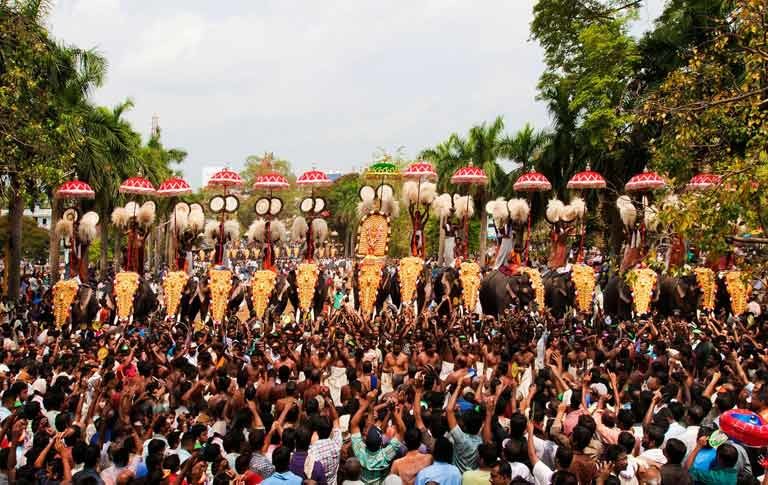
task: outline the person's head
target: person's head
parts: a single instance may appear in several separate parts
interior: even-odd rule
[[[405,444],[408,451],[412,451],[420,449],[421,444],[421,431],[417,427],[413,426],[408,428],[405,433],[404,438]]]
[[[152,439],[148,444],[147,449],[149,455],[163,455],[165,451],[165,447],[166,445],[164,440],[158,439]]]
[[[179,471],[181,465],[179,456],[175,454],[172,454],[165,457],[163,461],[163,468],[170,471],[173,475]]]
[[[634,435],[630,432],[626,431],[622,431],[619,435],[617,440],[617,444],[621,445],[627,453],[631,453],[635,446],[636,439]]]
[[[511,467],[509,463],[505,461],[499,461],[491,468],[490,481],[491,485],[507,485],[511,483],[512,477],[511,478],[512,472]]]
[[[613,472],[618,474],[618,473],[626,469],[627,465],[627,453],[621,445],[609,445],[605,450],[605,460],[612,463]]]
[[[728,443],[724,443],[717,448],[717,463],[719,468],[728,469],[735,467],[737,463],[738,459],[738,451],[732,444]]]
[[[483,423],[483,415],[474,409],[469,409],[471,410],[465,412],[461,415],[462,421],[462,425],[461,427],[464,432],[468,434],[475,435],[479,433]]]
[[[578,485],[578,480],[575,474],[569,471],[565,470],[558,470],[552,475],[551,480],[551,485]]]
[[[288,471],[290,462],[291,455],[291,451],[288,447],[280,446],[273,451],[272,458],[272,463],[274,467],[276,472],[281,473]]]
[[[381,448],[382,442],[382,438],[381,433],[375,426],[371,426],[368,431],[365,438],[365,445],[368,451],[373,452],[377,452]]]
[[[331,420],[326,416],[315,416],[312,420],[312,426],[314,430],[317,434],[319,439],[327,439],[330,437],[333,430]]]
[[[665,443],[663,451],[668,463],[675,465],[680,465],[685,457],[687,452],[686,445],[681,441],[675,438],[671,438]]]
[[[483,443],[478,446],[478,450],[479,468],[492,468],[497,464],[498,460],[498,456],[497,449],[495,445],[491,443]]]
[[[181,440],[181,446],[185,451],[191,452],[194,450],[196,442],[196,437],[194,433],[189,430],[182,435]]]
[[[571,438],[573,446],[576,451],[581,452],[588,446],[591,440],[593,434],[588,428],[578,425],[574,427]]]
[[[559,446],[555,454],[555,463],[556,467],[560,470],[567,470],[571,466],[573,458],[573,452],[571,448],[566,446]]]
[[[90,445],[85,448],[83,456],[83,462],[85,468],[95,468],[99,462],[100,458],[100,450],[98,446],[94,445]]]
[[[295,441],[295,445],[296,451],[307,451],[310,445],[312,434],[311,430],[304,426],[300,426],[300,427],[296,429]]]
[[[652,424],[645,427],[642,443],[643,447],[647,450],[648,449],[659,448],[663,444],[664,438],[664,431],[661,427]]]
[[[453,458],[453,444],[446,437],[440,436],[442,437],[437,438],[435,442],[433,453],[434,460],[437,462],[447,463],[451,463]]]
[[[362,467],[360,461],[355,457],[351,457],[346,460],[343,467],[344,473],[346,480],[353,481],[359,481],[361,476],[362,471]]]

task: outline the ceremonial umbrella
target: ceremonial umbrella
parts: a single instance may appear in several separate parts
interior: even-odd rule
[[[591,170],[590,165],[587,163],[586,170],[576,173],[568,182],[566,187],[569,189],[578,190],[588,190],[586,189],[598,190],[605,189],[607,185],[605,178],[599,173]],[[581,231],[579,251],[577,257],[577,261],[581,262],[583,258],[583,251],[586,225],[581,220]]]
[[[708,190],[717,186],[721,183],[722,179],[719,175],[705,172],[693,176],[686,186],[686,190]]]
[[[457,169],[451,177],[450,182],[455,185],[468,185],[466,186],[477,185],[484,186],[488,184],[488,177],[482,168],[474,166],[470,160],[469,165]],[[469,235],[469,218],[465,216],[464,227],[464,237],[463,258],[468,259]],[[469,194],[467,200],[467,214],[469,207]]]
[[[74,179],[66,182],[59,186],[56,190],[54,196],[57,199],[93,199],[95,196],[95,192],[88,183],[78,180],[76,176]]]
[[[141,176],[137,176],[126,179],[119,188],[119,193],[139,195],[156,195],[156,189],[150,181]]]
[[[542,174],[533,169],[521,175],[513,185],[513,190],[520,192],[524,192],[528,193],[550,191],[552,188],[551,182]],[[527,227],[527,233],[524,254],[524,263],[527,267],[528,262],[530,238],[532,217],[531,211],[529,211]],[[530,194],[528,197],[530,206]]]
[[[626,192],[637,192],[642,193],[665,188],[667,184],[665,180],[657,173],[646,169],[642,172],[631,177],[625,185]],[[641,244],[643,244],[645,239],[644,210],[647,203],[645,195],[641,195],[641,205],[642,211],[640,217],[640,230]]]
[[[244,185],[244,181],[238,173],[228,168],[225,168],[214,173],[214,175],[209,178],[207,186],[210,188],[214,188],[219,187],[223,189],[226,196],[227,190],[231,187],[241,187]]]
[[[313,168],[312,170],[305,172],[299,176],[296,182],[299,187],[310,188],[311,193],[309,197],[302,200],[300,204],[300,211],[308,216],[307,245],[305,255],[305,259],[311,262],[314,251],[312,224],[313,219],[317,214],[322,212],[325,207],[325,200],[321,198],[315,198],[314,193],[315,188],[320,188],[329,186],[333,183],[328,177],[326,173]]]
[[[177,177],[171,177],[160,184],[157,190],[157,196],[171,199],[171,210],[173,211],[174,221],[174,230],[176,233],[171,243],[171,249],[173,256],[171,259],[171,270],[176,270],[176,254],[175,241],[178,236],[178,230],[176,218],[176,210],[173,203],[173,198],[179,196],[191,194],[192,190],[189,184],[184,179]]]

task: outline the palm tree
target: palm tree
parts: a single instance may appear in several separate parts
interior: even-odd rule
[[[336,225],[337,231],[343,235],[346,255],[351,255],[354,251],[354,240],[356,233],[356,222],[358,218],[357,209],[357,205],[359,201],[359,175],[355,173],[351,173],[341,177],[335,181],[333,185],[327,189],[327,198],[332,219],[332,223]]]
[[[513,189],[513,184],[520,175],[528,171],[534,167],[541,156],[543,150],[549,143],[551,136],[547,133],[543,131],[536,131],[530,124],[526,123],[520,130],[511,137],[510,142],[510,147],[509,158],[518,165],[507,176],[506,187],[502,194],[509,194]]]

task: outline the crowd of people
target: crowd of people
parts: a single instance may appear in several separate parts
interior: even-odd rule
[[[417,313],[410,304],[399,309],[388,306],[369,321],[348,304],[329,304],[323,314],[297,321],[291,311],[267,322],[241,321],[219,327],[156,319],[115,326],[54,327],[50,308],[40,293],[40,278],[26,279],[23,300],[0,306],[3,345],[0,354],[0,483],[83,484],[264,484],[268,485],[483,484],[755,484],[762,480],[765,448],[746,446],[719,428],[721,414],[733,408],[751,409],[768,422],[768,358],[764,317],[746,319],[705,317],[693,322],[678,318],[618,321],[575,315],[556,320],[545,312],[509,308],[497,317],[485,316],[434,302]],[[342,285],[328,295],[333,302],[345,291]]]

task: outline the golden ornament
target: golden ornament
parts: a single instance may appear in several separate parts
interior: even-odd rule
[[[539,311],[544,310],[545,300],[545,290],[542,278],[540,273],[537,269],[529,267],[519,267],[519,273],[527,275],[534,292],[534,299],[537,304]]]
[[[372,313],[376,299],[381,278],[382,262],[377,258],[373,256],[367,256],[359,263],[358,270],[359,294],[360,305],[363,315],[367,316]]]
[[[358,229],[358,236],[357,255],[361,257],[370,256],[377,256],[382,257],[386,255],[388,251],[388,245],[390,234],[390,218],[382,213],[374,212],[365,217],[361,222]]]
[[[319,269],[317,265],[312,263],[300,263],[296,271],[298,291],[300,306],[302,311],[309,311],[314,295],[319,273]]]
[[[134,272],[123,272],[116,273],[114,287],[117,303],[118,316],[120,320],[124,320],[128,319],[132,312],[133,306],[133,300],[139,285],[139,274]]]
[[[67,317],[69,316],[70,308],[77,294],[79,287],[77,280],[73,278],[66,280],[62,280],[56,283],[53,288],[53,310],[56,326],[60,327],[65,324]]]
[[[167,274],[163,280],[164,298],[165,299],[166,315],[170,317],[175,315],[179,306],[182,292],[187,282],[189,277],[187,273],[183,271],[175,271]]]
[[[591,309],[596,281],[595,274],[592,267],[584,264],[575,264],[572,266],[571,277],[576,290],[575,301],[577,307],[580,312],[589,313]]]
[[[726,289],[730,297],[731,309],[733,315],[738,316],[742,314],[746,311],[748,300],[748,291],[747,286],[744,282],[741,272],[736,270],[725,273],[725,279]]]
[[[694,269],[697,284],[702,292],[701,307],[705,310],[710,311],[714,310],[715,306],[716,291],[715,276],[714,272],[710,268],[704,267],[698,267]]]
[[[639,268],[631,270],[628,278],[628,282],[632,292],[635,311],[636,315],[643,315],[649,312],[652,296],[657,279],[657,274],[652,268]]]
[[[228,270],[219,270],[211,269],[209,272],[211,295],[211,313],[212,317],[215,322],[221,322],[225,315],[232,284],[232,273]]]
[[[479,287],[481,279],[480,274],[480,266],[476,263],[472,261],[461,262],[459,273],[459,280],[461,281],[462,289],[462,299],[466,310],[472,312],[476,308]]]
[[[275,287],[277,274],[271,270],[259,270],[254,273],[252,283],[252,299],[254,311],[259,319],[263,318],[264,313],[268,305],[270,296]]]
[[[412,301],[416,288],[418,278],[423,269],[424,263],[423,259],[416,257],[405,257],[399,261],[399,279],[402,303],[408,303]]]

